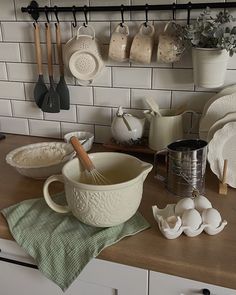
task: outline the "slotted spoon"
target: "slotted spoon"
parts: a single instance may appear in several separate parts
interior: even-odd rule
[[[44,112],[52,113],[56,113],[60,112],[60,97],[57,92],[55,88],[53,77],[52,55],[51,33],[50,26],[50,25],[46,23],[45,25],[46,27],[46,40],[47,50],[48,66],[48,70],[50,85],[50,87],[43,100],[41,108]]]
[[[56,90],[60,97],[60,108],[65,110],[69,110],[70,106],[70,99],[69,90],[66,84],[64,76],[64,67],[63,63],[62,52],[61,37],[60,24],[58,23],[55,24],[56,30],[56,34],[57,52],[59,64],[60,75],[60,79],[56,87]]]
[[[37,63],[38,71],[39,77],[38,75],[38,80],[35,86],[34,91],[34,97],[36,104],[40,107],[41,107],[43,100],[48,90],[44,82],[43,76],[42,63],[42,58],[40,42],[40,37],[39,26],[37,22],[36,22],[32,25],[34,25],[34,29],[35,49]]]

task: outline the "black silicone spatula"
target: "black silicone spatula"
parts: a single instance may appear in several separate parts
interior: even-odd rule
[[[61,37],[60,24],[58,23],[55,24],[56,30],[56,34],[57,52],[59,64],[60,74],[60,79],[57,85],[56,90],[60,97],[60,108],[65,110],[69,110],[70,106],[70,99],[69,90],[66,84],[64,76],[64,67],[63,63],[62,52]]]
[[[40,37],[39,26],[37,22],[36,22],[32,25],[34,25],[34,33],[35,45],[35,49],[37,64],[39,77],[34,89],[34,97],[36,104],[40,107],[41,107],[44,97],[48,90],[44,82],[43,76],[42,65],[42,58],[40,42]]]
[[[45,24],[46,28],[46,38],[47,52],[48,66],[48,70],[50,86],[48,91],[44,97],[41,108],[44,112],[52,113],[56,113],[60,112],[60,98],[55,88],[55,86],[53,78],[53,74],[52,57],[52,52],[51,35],[50,24],[47,23]]]

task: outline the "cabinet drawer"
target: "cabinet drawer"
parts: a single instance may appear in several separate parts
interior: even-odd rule
[[[209,284],[182,278],[174,276],[156,272],[150,271],[150,282],[149,291],[150,291],[149,295],[164,295],[162,294],[169,295],[196,295],[205,294],[201,291],[204,289],[210,290],[210,293],[206,292],[205,295],[236,295],[236,290],[230,289]]]

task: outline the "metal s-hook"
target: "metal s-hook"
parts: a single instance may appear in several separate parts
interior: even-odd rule
[[[72,21],[72,25],[74,28],[77,27],[76,11],[76,9],[75,4],[73,7],[72,5],[72,10],[74,21],[73,23]]]
[[[58,12],[57,6],[55,4],[54,8],[54,12],[57,23],[59,23]]]
[[[84,5],[84,10],[83,8],[84,12],[85,22],[83,23],[84,27],[87,27],[88,26],[88,22],[87,13],[88,13],[87,9],[87,5]]]
[[[123,27],[124,21],[124,5],[122,4],[120,9],[121,13],[121,21],[120,26]]]
[[[147,3],[146,2],[145,9],[145,23],[144,23],[147,28],[148,20],[148,13],[149,7]]]
[[[44,9],[45,14],[47,22],[48,25],[50,23],[48,15],[48,6],[45,6]]]
[[[172,7],[172,16],[174,22],[176,19],[176,4],[177,3],[173,2]]]
[[[187,25],[191,24],[190,23],[190,16],[191,12],[192,4],[191,2],[188,2],[187,15]]]

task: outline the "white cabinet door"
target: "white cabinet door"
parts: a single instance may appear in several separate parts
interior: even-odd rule
[[[34,260],[27,255],[15,242],[0,239],[0,295],[42,295],[46,294],[55,295],[137,295],[148,295],[148,271],[141,269],[110,262],[98,259],[93,259],[84,269],[77,279],[72,284],[64,294],[59,287],[39,272],[35,267]]]
[[[205,289],[209,290],[210,293],[207,294],[207,291],[205,294],[210,295],[236,295],[236,290],[234,290],[213,285],[191,280],[178,277],[161,273],[151,271],[150,276],[149,295],[197,295],[204,294],[203,292],[202,290]]]

